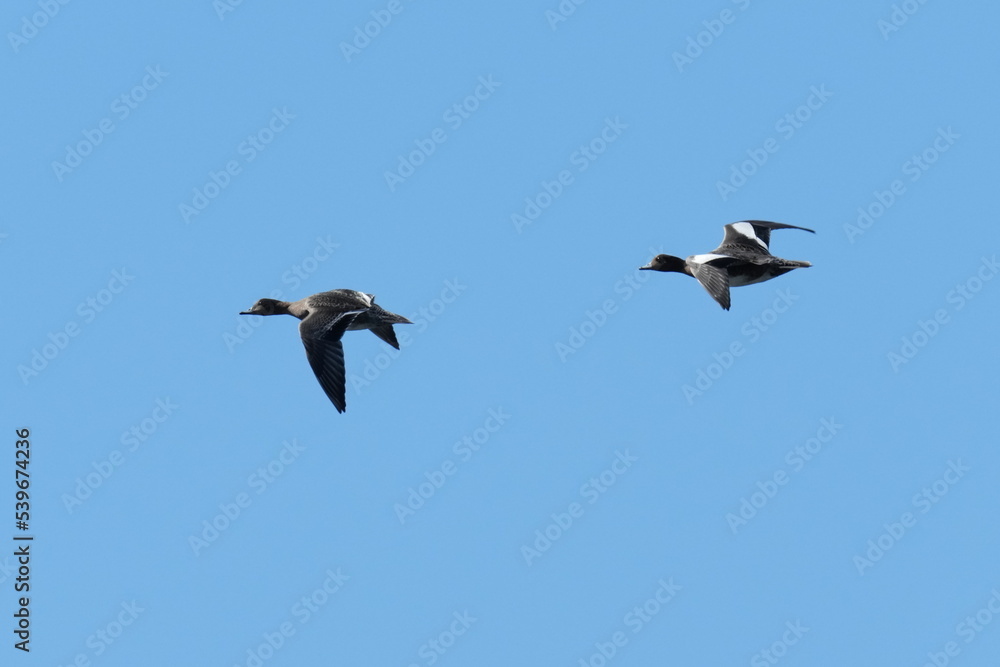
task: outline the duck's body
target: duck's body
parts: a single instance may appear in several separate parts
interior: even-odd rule
[[[396,323],[411,323],[408,319],[385,310],[374,303],[374,295],[347,289],[338,289],[312,295],[293,303],[266,298],[258,300],[249,310],[239,313],[263,315],[290,314],[300,319],[299,331],[311,366],[323,390],[340,413],[346,410],[344,358],[341,338],[347,330],[369,329],[378,337],[395,348],[399,347],[392,325]]]
[[[753,284],[766,281],[797,268],[811,267],[810,262],[781,259],[769,253],[770,231],[774,229],[797,229],[816,233],[811,229],[780,223],[755,220],[748,220],[725,225],[725,236],[720,246],[709,253],[690,256],[685,260],[669,255],[658,255],[648,264],[639,269],[684,273],[696,278],[723,309],[730,310],[729,288]]]

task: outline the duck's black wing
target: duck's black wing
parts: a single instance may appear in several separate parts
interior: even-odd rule
[[[299,329],[311,368],[324,391],[339,412],[346,411],[346,385],[343,349],[341,339],[348,327],[362,310],[334,313],[315,311],[300,322]]]
[[[722,254],[731,254],[735,252],[745,257],[746,254],[758,254],[769,255],[770,231],[776,229],[797,229],[814,233],[814,230],[797,226],[781,223],[757,220],[747,220],[724,225],[725,235],[722,243],[714,252]]]
[[[730,296],[730,284],[727,269],[723,266],[714,266],[710,263],[703,263],[692,266],[692,273],[699,282],[720,305],[724,310],[729,310],[731,305]]]

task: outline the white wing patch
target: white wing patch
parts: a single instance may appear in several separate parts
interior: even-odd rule
[[[374,295],[354,290],[350,290],[354,297],[360,300],[370,307],[374,300]]]
[[[694,255],[687,258],[687,262],[700,265],[707,263],[715,259],[726,258],[729,256],[710,253],[705,254]]]
[[[748,239],[754,241],[765,250],[767,250],[767,244],[762,241],[756,234],[752,224],[748,222],[738,222],[730,225],[731,229]]]

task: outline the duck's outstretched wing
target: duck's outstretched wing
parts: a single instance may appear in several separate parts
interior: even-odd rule
[[[770,231],[776,229],[797,229],[814,233],[814,230],[797,226],[781,223],[757,220],[747,220],[724,225],[725,235],[720,247],[714,252],[724,252],[738,250],[760,253],[769,254]]]
[[[343,413],[346,409],[346,386],[344,356],[341,338],[356,316],[363,311],[359,310],[329,315],[318,311],[302,320],[299,329],[311,368],[324,391],[339,412]]]
[[[729,310],[731,305],[729,276],[726,269],[715,266],[709,263],[701,263],[692,266],[693,275],[708,292],[720,305],[724,310]]]

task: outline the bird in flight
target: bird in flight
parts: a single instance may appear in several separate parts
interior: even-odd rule
[[[383,309],[374,302],[374,295],[347,289],[338,289],[315,294],[294,302],[288,302],[267,298],[259,299],[249,310],[239,313],[243,315],[266,315],[288,314],[300,318],[299,332],[306,350],[307,358],[323,390],[340,413],[346,411],[344,354],[341,339],[347,330],[367,329],[394,348],[400,349],[392,325],[413,323],[406,318]]]
[[[777,229],[797,229],[814,233],[814,230],[781,223],[757,220],[747,220],[724,225],[725,235],[720,246],[709,253],[690,256],[686,259],[664,254],[658,255],[639,269],[682,273],[695,277],[724,310],[730,310],[730,288],[758,283],[769,280],[797,268],[811,267],[809,262],[782,259],[774,256],[769,252],[770,231]]]

